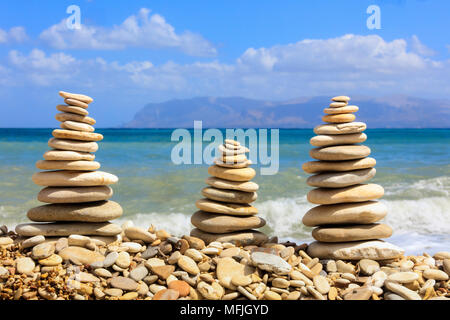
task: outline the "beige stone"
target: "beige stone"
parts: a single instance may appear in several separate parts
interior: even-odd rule
[[[310,144],[317,147],[321,147],[339,145],[343,145],[359,143],[365,142],[368,136],[364,133],[352,133],[354,134],[331,135],[319,135],[315,136],[310,139]]]
[[[384,193],[384,189],[380,185],[374,184],[361,184],[337,189],[325,188],[320,188],[314,189],[308,192],[307,197],[308,201],[315,204],[333,204],[351,202],[362,202],[370,200],[374,200],[382,197]]]
[[[52,133],[53,136],[58,139],[80,140],[81,141],[100,141],[103,139],[103,135],[98,133],[90,132],[78,131],[62,129],[55,129]]]
[[[256,215],[258,212],[257,208],[247,204],[225,203],[213,201],[208,199],[198,199],[195,204],[198,209],[208,212],[219,213],[240,216]]]
[[[343,172],[322,173],[312,176],[307,179],[307,184],[314,187],[336,188],[340,188],[354,185],[363,183],[371,179],[375,176],[376,172],[376,168],[369,168],[365,169]]]
[[[92,98],[88,96],[83,94],[79,94],[71,93],[63,91],[59,91],[59,95],[64,98],[67,99],[72,99],[76,100],[81,101],[88,104],[92,102],[93,102],[93,100]]]
[[[83,116],[87,116],[89,113],[86,109],[81,107],[68,105],[57,105],[56,109],[59,111],[64,112],[77,114]]]
[[[151,243],[156,240],[156,235],[149,232],[142,228],[136,227],[130,226],[132,227],[128,227],[124,230],[125,234],[129,239],[134,240],[141,240],[147,243]]]
[[[407,288],[399,284],[392,281],[385,281],[385,288],[389,290],[396,294],[400,295],[402,297],[407,300],[422,300],[419,294],[418,294],[414,291]]]
[[[338,226],[332,227],[317,227],[312,231],[312,235],[315,240],[323,242],[344,242],[351,241],[370,240],[390,237],[392,234],[392,229],[388,225],[382,224],[369,224],[365,225]]]
[[[235,155],[244,154],[250,151],[249,150],[249,149],[245,147],[241,146],[238,148],[227,148],[225,144],[224,145],[220,145],[218,148],[219,154],[224,155]]]
[[[55,160],[62,161],[79,161],[81,160],[92,161],[95,159],[95,155],[90,153],[84,152],[73,151],[55,150],[50,150],[46,152],[45,152],[43,156],[45,160],[51,161]]]
[[[393,281],[399,283],[411,283],[419,279],[419,275],[415,272],[396,272],[389,275],[388,276],[387,280]]]
[[[88,108],[88,104],[84,102],[74,99],[69,98],[65,98],[64,101],[67,105],[71,106],[75,106],[86,109]]]
[[[198,211],[192,215],[191,219],[191,223],[196,227],[205,232],[214,233],[224,233],[244,230],[263,227],[266,223],[265,220],[257,216],[237,217],[229,215],[217,214],[209,213],[201,211]]]
[[[191,231],[190,235],[201,239],[208,243],[216,241],[221,242],[228,242],[232,243],[236,245],[257,245],[265,242],[269,239],[265,234],[258,231],[252,230],[240,231],[228,233],[215,234],[211,233],[204,232],[197,228],[195,228]]]
[[[254,192],[258,190],[259,186],[255,183],[250,181],[246,182],[244,182],[230,181],[214,177],[208,177],[205,182],[209,185],[219,189],[226,189],[242,191],[247,192]]]
[[[438,281],[445,281],[449,279],[449,275],[445,272],[440,270],[434,269],[428,269],[423,272],[423,277],[427,279],[432,279]]]
[[[197,265],[193,259],[187,256],[183,255],[178,259],[177,263],[179,267],[190,274],[195,275],[199,274],[201,272],[200,271]]]
[[[252,281],[251,274],[255,271],[253,267],[236,262],[233,258],[229,257],[219,259],[217,263],[216,274],[220,284],[224,287],[228,289],[235,290],[238,285],[242,285],[244,286],[249,285]]]
[[[248,167],[253,163],[249,160],[243,162],[235,163],[226,163],[221,160],[223,159],[214,159],[214,164],[220,167],[235,169],[247,168]]]
[[[197,288],[198,291],[205,299],[210,300],[220,300],[223,296],[225,292],[225,291],[222,286],[218,283],[217,282],[213,282],[209,284],[203,281],[202,281],[198,283]]]
[[[95,128],[88,124],[80,122],[70,121],[67,121],[60,123],[60,127],[63,129],[80,131],[85,132],[94,132],[95,130]]]
[[[302,165],[302,169],[307,173],[311,174],[316,173],[327,171],[332,171],[339,172],[356,170],[370,168],[374,167],[376,164],[376,159],[369,157],[361,159],[342,161],[313,161],[307,162]]]
[[[314,276],[312,280],[313,280],[314,286],[318,292],[319,292],[322,294],[327,294],[330,290],[330,285],[325,277],[321,275],[317,275],[315,276]]]
[[[236,181],[240,182],[249,181],[254,178],[256,174],[255,170],[252,168],[243,168],[239,169],[229,168],[220,167],[216,165],[208,167],[208,173],[213,176],[223,179],[227,180]]]
[[[19,258],[16,260],[16,264],[15,266],[18,273],[29,275],[27,274],[32,274],[35,267],[35,263],[34,262],[31,258],[27,257],[21,257],[23,258]]]
[[[344,113],[340,114],[325,115],[322,117],[322,121],[330,123],[346,123],[354,121],[356,117],[355,116],[354,114],[348,113]]]
[[[236,155],[222,155],[221,159],[223,163],[231,164],[247,162],[248,159],[247,158],[245,154],[238,154]]]
[[[302,220],[303,224],[310,227],[331,224],[366,224],[373,223],[382,219],[387,215],[387,207],[382,203],[374,201],[366,201],[368,202],[354,203],[348,203],[316,206],[308,211],[304,216]]]
[[[336,102],[343,102],[347,103],[351,100],[350,97],[342,95],[340,96],[336,96],[330,99],[333,101]]]
[[[88,152],[96,152],[98,149],[98,145],[96,142],[92,142],[72,140],[52,138],[48,141],[49,148],[50,147],[55,149],[71,151]]]
[[[43,170],[70,170],[89,171],[96,170],[100,168],[100,163],[95,161],[85,161],[81,160],[77,161],[72,161],[50,160],[40,160],[36,162],[36,168]]]
[[[329,114],[338,114],[353,113],[358,111],[359,109],[359,107],[354,105],[344,105],[342,106],[331,106],[330,108],[326,108],[324,109],[324,113]]]
[[[41,190],[38,194],[37,199],[42,202],[51,203],[75,203],[90,202],[106,200],[112,197],[114,191],[108,186],[94,186],[92,187],[47,187]]]
[[[95,119],[94,119],[90,117],[72,113],[62,112],[64,113],[58,113],[55,115],[55,119],[60,122],[71,121],[86,123],[86,124],[93,125],[96,123]]]
[[[363,132],[366,128],[366,124],[361,122],[349,122],[351,123],[333,124],[325,124],[319,125],[314,128],[314,133],[319,135],[326,134],[345,134],[358,133]]]
[[[118,179],[115,175],[101,171],[84,172],[76,171],[47,171],[45,172],[40,172],[33,174],[32,179],[35,184],[42,186],[55,186],[62,187],[66,186],[70,187],[79,186],[95,186],[108,185],[116,183]]]
[[[332,161],[353,160],[363,158],[369,156],[371,151],[369,147],[361,145],[344,145],[342,146],[331,146],[327,147],[315,148],[311,149],[309,154],[313,158],[319,160]]]
[[[79,222],[77,223],[26,223],[17,225],[15,230],[19,235],[28,237],[37,235],[52,236],[68,236],[72,234],[89,235],[112,236],[119,234],[121,230],[120,226],[110,223],[83,223]]]
[[[209,199],[217,201],[232,203],[244,203],[248,204],[256,200],[257,196],[256,192],[247,192],[235,190],[218,189],[213,187],[206,187],[202,189],[202,195]]]

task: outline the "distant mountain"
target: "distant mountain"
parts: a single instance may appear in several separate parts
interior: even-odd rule
[[[322,109],[330,103],[330,97],[319,97],[306,97],[282,102],[257,100],[235,97],[222,98],[216,97],[201,97],[182,100],[178,99],[159,103],[149,103],[135,115],[134,119],[123,126],[127,128],[192,128],[194,120],[203,120],[203,127],[224,128],[249,128],[253,127],[270,128],[311,128],[320,123],[323,113]],[[365,97],[352,97],[350,104],[359,106],[359,110],[356,115],[356,121],[366,122],[369,128],[450,128],[450,101],[440,100],[431,100],[399,95],[379,98]]]

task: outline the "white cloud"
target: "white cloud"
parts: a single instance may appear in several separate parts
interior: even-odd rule
[[[420,55],[425,56],[432,56],[436,55],[436,52],[428,47],[422,43],[416,35],[413,35],[411,38],[411,46],[413,51]]]
[[[194,56],[213,56],[218,53],[212,44],[200,35],[187,31],[180,33],[176,33],[174,27],[165,21],[164,17],[158,14],[150,14],[150,10],[142,8],[137,15],[133,15],[124,20],[122,24],[109,28],[105,28],[97,26],[91,26],[82,24],[81,29],[75,29],[71,30],[66,27],[66,21],[62,20],[59,24],[54,25],[40,33],[40,38],[51,46],[58,49],[83,49],[106,50],[119,50],[132,47],[153,49],[166,48],[172,48],[180,50],[185,53]]]
[[[0,43],[13,43],[11,42],[17,43],[21,43],[27,40],[28,38],[24,27],[18,26],[14,27],[13,27],[8,31],[6,31],[0,28]]]

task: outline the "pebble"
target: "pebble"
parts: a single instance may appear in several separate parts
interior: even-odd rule
[[[133,253],[141,252],[142,248],[142,245],[138,243],[134,242],[123,242],[121,245],[121,247],[125,247],[128,252]]]
[[[171,289],[164,289],[159,291],[153,296],[152,300],[177,300],[179,296],[179,292],[175,290]]]
[[[185,255],[189,257],[196,262],[202,261],[203,257],[202,253],[199,251],[195,249],[189,248],[191,249],[187,249],[184,254]]]
[[[35,263],[34,262],[31,258],[27,257],[23,257],[25,258],[20,258],[16,260],[16,269],[18,273],[23,274],[32,274],[33,271],[35,267]]]
[[[138,285],[136,281],[132,279],[121,276],[117,276],[119,277],[112,277],[110,283],[112,287],[128,291],[134,291],[136,290]]]
[[[178,291],[180,297],[185,297],[189,295],[190,291],[191,288],[187,282],[180,280],[173,280],[175,281],[171,281],[168,285],[168,288],[171,289]]]
[[[344,295],[344,300],[369,300],[372,295],[373,291],[371,288],[367,287],[359,287],[361,288],[357,288],[351,289],[351,291]]]
[[[71,246],[77,246],[84,247],[91,241],[89,237],[80,235],[70,235],[68,238],[68,245]]]
[[[292,270],[292,266],[280,257],[272,254],[261,252],[252,252],[251,259],[254,265],[263,270],[276,273],[281,275],[282,274],[288,274]]]
[[[414,282],[414,281],[419,279],[419,275],[417,273],[413,272],[396,272],[398,273],[393,273],[388,276],[388,280],[397,282],[398,283],[409,283]]]
[[[264,298],[268,300],[282,300],[282,297],[277,293],[273,291],[266,291],[264,294]]]
[[[123,251],[119,253],[117,258],[115,262],[115,264],[121,268],[125,269],[129,267],[131,263],[131,258],[128,252],[124,251]]]
[[[143,259],[147,259],[152,258],[158,254],[158,247],[148,247],[141,255],[141,256]]]
[[[97,276],[105,278],[110,278],[112,277],[112,273],[106,269],[104,268],[98,268],[94,270],[94,272]]]
[[[220,300],[223,296],[225,292],[225,291],[221,285],[216,282],[209,284],[205,282],[202,281],[198,283],[197,288],[197,289],[203,297],[209,300]]]
[[[42,243],[33,247],[32,251],[32,255],[31,253],[33,259],[43,259],[48,257],[53,254],[55,250],[55,246],[53,244],[49,243]]]
[[[329,292],[330,288],[330,286],[326,278],[320,275],[317,275],[313,277],[313,283],[315,288],[318,292],[322,294],[326,294]]]
[[[108,253],[103,261],[103,267],[107,268],[113,265],[116,261],[119,256],[119,253],[115,252],[112,252]]]
[[[151,233],[147,231],[142,228],[131,226],[124,229],[125,236],[131,240],[141,240],[145,242],[146,243],[151,243],[157,239],[156,235]]]
[[[306,288],[309,294],[311,294],[315,299],[320,300],[326,300],[326,298],[312,286],[306,286]]]
[[[449,275],[450,275],[450,259],[445,259],[443,262],[443,268],[445,272]]]
[[[428,269],[423,272],[423,277],[427,279],[431,279],[439,281],[445,281],[449,279],[449,275],[445,272],[440,270],[434,269]]]
[[[107,295],[111,296],[116,297],[122,296],[123,292],[123,290],[118,288],[108,288],[103,291],[106,295]]]
[[[38,261],[40,265],[45,266],[56,266],[62,263],[63,259],[59,255],[55,254],[52,254],[52,255],[44,259],[42,259]]]
[[[32,237],[25,240],[21,243],[21,246],[23,249],[33,247],[41,243],[45,242],[45,237],[41,235],[37,235],[37,236]]]
[[[288,288],[290,285],[290,281],[287,280],[282,278],[276,278],[272,280],[272,286],[276,287],[277,288]]]
[[[389,290],[407,300],[422,300],[421,298],[416,292],[409,289],[401,285],[391,281],[385,281],[385,287]]]
[[[197,265],[193,259],[187,256],[183,255],[179,258],[177,263],[180,268],[189,273],[193,275],[199,274],[201,272],[200,271]]]
[[[164,265],[160,266],[153,266],[150,270],[160,278],[164,280],[166,280],[171,274],[175,269],[175,266],[171,265]]]
[[[373,260],[367,259],[363,259],[359,261],[359,266],[362,272],[367,275],[372,275],[376,272],[380,270],[380,266],[378,262]]]
[[[134,280],[138,282],[146,277],[148,274],[149,273],[147,268],[143,265],[142,265],[140,266],[139,266],[130,271],[129,277]]]

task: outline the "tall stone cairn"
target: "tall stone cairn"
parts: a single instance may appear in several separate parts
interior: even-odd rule
[[[16,227],[16,231],[20,236],[29,237],[38,235],[51,236],[87,235],[96,236],[115,236],[121,232],[121,227],[108,221],[122,216],[122,208],[118,203],[108,200],[113,194],[113,190],[108,186],[115,183],[119,180],[115,175],[97,170],[100,168],[100,163],[95,161],[95,153],[98,149],[97,141],[104,139],[102,135],[94,132],[95,120],[88,116],[88,105],[94,100],[88,96],[60,91],[59,95],[64,98],[65,105],[59,105],[55,108],[62,113],[56,114],[56,120],[60,121],[60,128],[52,131],[53,138],[49,140],[48,145],[52,148],[43,155],[44,160],[40,160],[36,163],[36,167],[41,170],[46,170],[33,174],[32,179],[35,184],[44,187],[37,196],[38,200],[47,204],[28,210],[27,217],[35,223],[20,224]]]
[[[371,152],[370,148],[360,144],[366,141],[367,137],[363,132],[366,128],[366,124],[361,122],[354,122],[355,118],[354,114],[360,108],[348,104],[350,98],[346,96],[333,97],[330,106],[324,109],[325,114],[322,119],[325,123],[314,128],[315,136],[310,140],[310,144],[317,148],[310,150],[310,156],[319,161],[312,161],[303,164],[303,170],[308,173],[315,174],[307,179],[307,184],[315,188],[307,194],[308,201],[318,205],[307,212],[303,218],[303,224],[310,227],[315,227],[312,232],[312,236],[316,241],[309,246],[308,251],[312,256],[322,258],[357,260],[366,258],[375,260],[394,258],[402,254],[403,250],[393,245],[377,239],[387,238],[392,235],[392,229],[387,225],[378,222],[387,215],[387,207],[376,200],[384,195],[384,189],[379,185],[367,182],[376,175],[376,160],[369,156]]]
[[[255,170],[249,167],[251,161],[247,159],[245,153],[250,151],[237,141],[228,139],[218,149],[219,157],[214,160],[215,165],[209,166],[208,173],[212,176],[207,178],[206,182],[209,186],[202,189],[202,194],[205,198],[197,201],[196,205],[199,211],[195,212],[191,218],[191,222],[196,228],[191,231],[191,235],[202,239],[208,243],[215,241],[224,242],[230,242],[241,245],[259,244],[267,241],[267,235],[253,229],[262,227],[266,224],[265,220],[257,216],[258,209],[249,204],[256,200],[259,186],[255,183],[250,181],[256,174]]]

